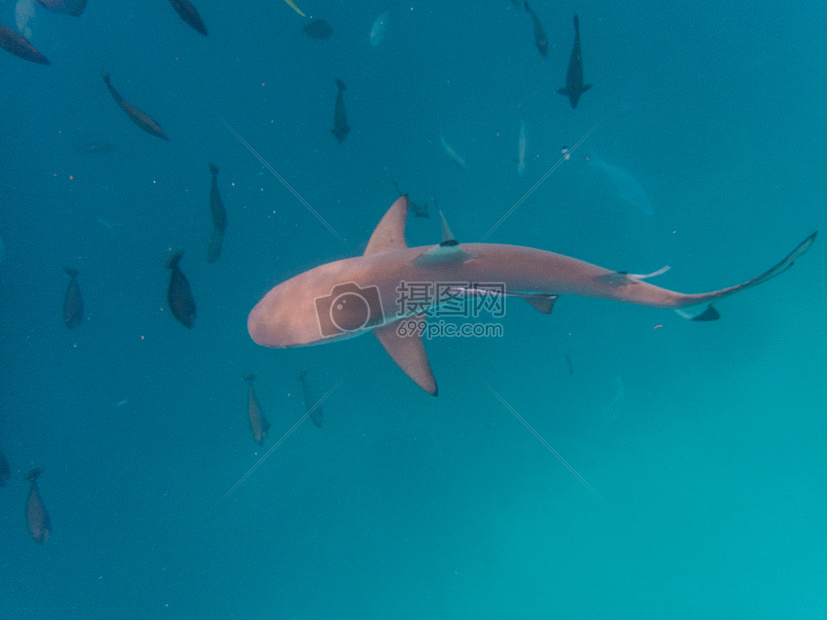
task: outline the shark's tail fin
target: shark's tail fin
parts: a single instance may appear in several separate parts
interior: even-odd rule
[[[720,315],[711,302],[724,298],[742,290],[763,283],[791,268],[797,259],[809,250],[817,235],[817,231],[811,234],[780,262],[764,273],[748,281],[731,287],[708,293],[684,296],[685,302],[681,307],[674,309],[677,313],[686,318],[696,321],[710,321],[718,319]]]

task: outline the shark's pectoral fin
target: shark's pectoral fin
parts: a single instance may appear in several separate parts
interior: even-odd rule
[[[562,95],[567,96],[569,95],[568,90],[565,88],[559,88],[557,92]]]
[[[425,316],[420,314],[404,319],[405,331],[400,330],[400,322],[391,323],[372,330],[379,341],[400,368],[418,385],[429,394],[437,396],[438,392],[437,386],[426,354],[422,337],[425,325]]]
[[[536,294],[534,295],[522,295],[520,296],[538,311],[544,314],[551,314],[554,304],[560,296],[556,295]]]
[[[593,87],[593,84],[585,84],[581,89],[581,93],[584,93]]]

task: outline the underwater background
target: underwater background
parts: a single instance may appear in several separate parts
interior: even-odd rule
[[[0,493],[0,618],[827,618],[827,344],[824,240],[779,278],[720,302],[721,321],[695,324],[672,312],[574,296],[560,298],[550,318],[509,299],[501,338],[436,338],[425,343],[441,394],[429,397],[402,373],[372,336],[316,347],[272,351],[254,344],[245,330],[247,313],[272,286],[318,264],[361,254],[374,227],[401,190],[430,207],[431,219],[408,217],[409,246],[438,243],[440,208],[459,241],[476,242],[580,139],[595,130],[485,241],[539,247],[633,274],[671,267],[655,284],[690,293],[734,285],[764,272],[824,222],[827,181],[827,14],[817,2],[557,2],[530,3],[548,38],[547,55],[537,52],[531,15],[511,1],[297,2],[305,17],[280,0],[194,0],[209,36],[190,28],[164,0],[91,2],[76,18],[35,7],[29,40],[53,63],[47,68],[0,50],[0,347],[0,447],[11,473]],[[196,325],[190,331],[174,319],[167,304],[168,260],[178,249],[197,304]],[[222,255],[208,264],[210,163],[215,163],[228,221]],[[39,546],[26,529],[27,470],[40,466],[39,492],[51,518],[51,537]],[[305,413],[300,371],[318,398],[338,384],[323,406],[323,426],[303,422],[230,496],[224,496]],[[574,108],[556,91],[564,85],[578,13],[585,81],[594,85]],[[169,143],[141,131],[117,107],[100,78],[105,69],[123,97],[159,121]],[[258,401],[272,426],[263,447],[253,442],[248,423],[245,374],[255,372]],[[85,304],[83,325],[67,330],[61,309],[69,278],[63,268],[76,269]],[[652,215],[625,199],[617,177],[586,161],[590,151],[644,187]],[[237,130],[344,240],[340,241],[245,148],[223,123]],[[340,145],[332,134],[336,79],[341,79],[350,132]],[[488,389],[486,383],[526,420],[606,502],[592,494]],[[334,34],[320,41],[302,32],[310,16],[329,21]],[[0,0],[0,22],[15,29],[15,0]],[[521,122],[526,138],[524,177],[517,164]],[[386,11],[383,40],[369,38],[376,19]]]

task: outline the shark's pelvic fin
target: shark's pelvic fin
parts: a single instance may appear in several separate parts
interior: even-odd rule
[[[401,195],[393,204],[380,221],[371,236],[365,251],[363,255],[367,255],[408,248],[405,238],[405,231],[408,207],[408,200],[407,195]]]
[[[558,295],[536,294],[531,295],[528,294],[524,295],[519,295],[534,308],[541,313],[546,314],[551,314],[554,304],[559,297]]]
[[[382,345],[397,364],[411,379],[425,391],[434,396],[438,396],[438,389],[425,350],[421,335],[424,331],[425,318],[424,314],[418,314],[404,320],[409,334],[403,336],[398,333],[400,325],[397,321],[372,330]],[[416,328],[411,324],[416,321]]]

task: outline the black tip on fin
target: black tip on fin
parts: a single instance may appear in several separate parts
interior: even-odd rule
[[[714,306],[710,304],[705,311],[698,315],[692,318],[691,320],[701,322],[705,322],[717,320],[719,319],[721,315]]]

